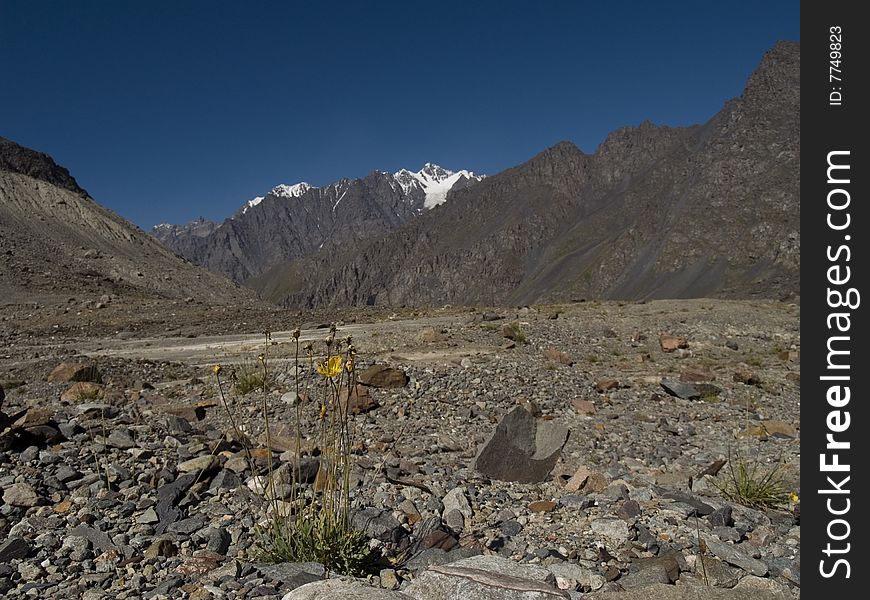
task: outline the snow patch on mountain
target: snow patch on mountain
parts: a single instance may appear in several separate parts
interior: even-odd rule
[[[393,178],[402,188],[406,196],[415,187],[422,190],[425,194],[424,207],[430,209],[445,202],[448,192],[460,181],[464,179],[472,179],[478,181],[483,178],[470,171],[462,170],[455,172],[445,169],[433,163],[426,163],[420,171],[415,173],[404,168],[393,174]]]
[[[285,198],[295,198],[303,195],[310,190],[316,187],[304,181],[293,185],[280,184],[272,189],[270,193],[272,195]]]
[[[260,204],[265,197],[260,196],[248,201],[245,205],[242,210],[242,214],[245,214],[249,209],[254,207]]]

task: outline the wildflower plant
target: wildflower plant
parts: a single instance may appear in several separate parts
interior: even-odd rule
[[[350,520],[350,456],[353,435],[350,408],[356,389],[356,350],[350,337],[336,340],[336,328],[334,324],[322,344],[302,343],[300,329],[293,330],[294,359],[293,363],[295,444],[292,467],[289,471],[289,485],[285,485],[272,466],[272,438],[266,382],[270,379],[267,350],[258,356],[257,363],[262,373],[262,414],[267,452],[267,472],[258,479],[258,502],[266,512],[266,518],[258,522],[256,529],[260,558],[270,562],[319,562],[331,570],[353,575],[364,574],[370,563],[370,552],[366,536],[352,527]],[[302,481],[302,432],[306,422],[313,424],[315,446],[319,453],[319,467],[313,487]],[[213,368],[223,405],[239,440],[245,440],[225,396],[220,365]],[[246,444],[245,451],[253,476],[259,475],[250,450]],[[269,348],[271,337],[267,331],[265,349]]]

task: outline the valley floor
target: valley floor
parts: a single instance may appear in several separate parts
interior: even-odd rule
[[[665,583],[673,598],[689,598],[702,587],[718,587],[716,598],[791,598],[800,596],[800,524],[793,508],[800,492],[800,306],[778,302],[701,300],[639,302],[599,302],[514,309],[409,309],[306,313],[247,307],[210,307],[196,302],[142,303],[134,309],[113,301],[0,305],[0,411],[10,420],[25,418],[24,424],[0,423],[0,541],[0,593],[7,597],[168,598],[293,598],[293,587],[323,576],[316,567],[268,567],[255,562],[250,470],[240,463],[241,448],[224,440],[229,426],[211,370],[212,365],[254,365],[263,352],[275,374],[265,401],[273,428],[285,432],[293,423],[293,328],[302,326],[301,340],[322,344],[329,322],[338,321],[338,339],[350,334],[359,353],[359,370],[378,362],[403,370],[409,379],[404,387],[370,388],[372,405],[354,419],[354,505],[373,518],[361,522],[384,562],[368,579],[369,585],[413,591],[409,584],[436,565],[464,559],[486,571],[473,555],[495,555],[520,566],[516,574],[563,590],[566,597],[634,598],[632,590]],[[474,458],[503,417],[518,404],[571,432],[555,466],[539,483],[504,482],[477,472]],[[765,474],[775,468],[787,495],[777,509],[748,508],[721,491],[742,464]],[[60,363],[94,365],[102,377],[92,396],[62,396],[73,383],[46,379]],[[253,441],[262,436],[262,392],[229,393],[230,402]],[[175,517],[164,515],[166,490],[183,478],[194,458],[210,465],[187,490]],[[439,531],[437,548],[420,544]]]

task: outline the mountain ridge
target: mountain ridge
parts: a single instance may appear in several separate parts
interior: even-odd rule
[[[332,251],[345,244],[360,244],[394,229],[410,219],[444,202],[451,191],[470,185],[483,178],[465,170],[454,172],[427,162],[418,173],[403,169],[395,173],[374,171],[359,179],[341,179],[321,187],[302,182],[292,185],[280,184],[265,194],[247,202],[235,213],[220,224],[198,220],[183,226],[161,224],[152,229],[151,234],[172,250],[194,263],[223,274],[238,282],[247,282],[283,262],[306,258],[323,250]]]
[[[658,127],[647,122],[612,132],[593,154],[587,155],[566,141],[549,148],[522,165],[499,173],[465,190],[458,190],[441,210],[427,213],[371,244],[337,260],[325,258],[307,267],[283,301],[287,305],[313,306],[355,304],[418,305],[494,303],[511,304],[590,298],[729,297],[797,297],[799,286],[799,43],[781,42],[766,54],[750,77],[742,95],[730,101],[706,123],[685,128]]]

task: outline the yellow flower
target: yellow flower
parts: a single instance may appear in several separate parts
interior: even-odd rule
[[[323,360],[318,362],[316,366],[316,371],[322,376],[328,378],[334,378],[341,374],[342,366],[342,359],[339,355],[331,357],[328,361]]]
[[[799,497],[797,493],[791,491],[790,498],[792,504],[797,504],[799,501]]]
[[[212,370],[214,375],[218,375],[220,374],[222,370],[222,366],[219,364],[213,366]]]
[[[325,404],[323,404],[322,403],[320,412],[319,417],[321,420],[325,418],[327,412],[327,408]]]

